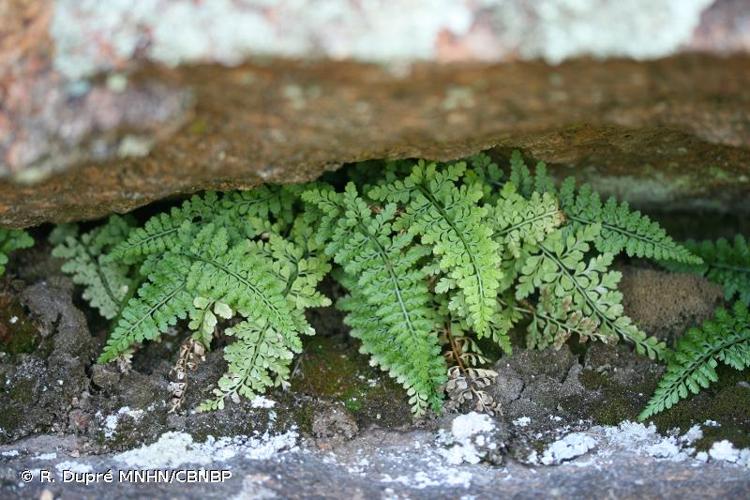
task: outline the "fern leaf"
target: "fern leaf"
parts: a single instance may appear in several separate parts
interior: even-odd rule
[[[486,153],[479,153],[467,159],[469,165],[464,178],[465,183],[470,184],[476,184],[480,186],[483,192],[482,199],[488,204],[494,205],[502,188],[504,174],[502,170]]]
[[[331,203],[336,204],[341,215],[336,222],[331,241],[325,249],[344,268],[350,287],[351,299],[341,302],[347,313],[346,323],[352,326],[352,335],[363,340],[362,350],[371,354],[374,362],[382,366],[407,389],[413,412],[421,416],[429,405],[436,410],[440,408],[442,397],[440,386],[446,380],[446,365],[440,354],[436,326],[437,322],[431,303],[424,272],[417,264],[430,251],[419,245],[411,245],[412,237],[409,233],[392,234],[396,208],[394,204],[386,205],[379,214],[373,215],[366,203],[360,198],[354,185],[350,183],[343,194],[334,194],[329,191],[311,190],[303,194],[303,199],[329,212]]]
[[[289,375],[289,366],[294,354],[302,351],[299,333],[311,335],[315,332],[303,319],[304,309],[330,305],[330,300],[317,291],[317,285],[330,270],[330,266],[324,256],[319,255],[320,248],[316,246],[310,227],[304,224],[294,224],[293,241],[286,240],[277,234],[271,234],[268,243],[253,243],[251,251],[266,259],[264,266],[283,287],[282,295],[291,309],[298,315],[298,330],[280,330],[267,323],[246,320],[225,331],[227,335],[235,337],[235,341],[225,348],[224,357],[228,365],[227,372],[222,376],[213,392],[216,397],[201,404],[198,410],[205,411],[223,407],[226,399],[241,396],[249,398],[262,393],[269,388],[285,383]]]
[[[186,319],[192,307],[193,295],[187,291],[187,283],[182,271],[191,265],[189,260],[171,254],[159,259],[159,271],[148,277],[150,281],[139,288],[137,296],[130,299],[121,313],[116,326],[110,335],[103,351],[98,360],[99,363],[106,363],[126,352],[135,344],[156,339],[171,326],[175,325],[179,319]]]
[[[699,274],[722,286],[727,300],[737,298],[746,304],[750,304],[750,246],[744,236],[738,234],[732,241],[722,238],[715,242],[709,241],[696,242],[692,241],[683,242],[685,246],[693,253],[702,259],[704,263],[697,265],[683,265],[666,262],[662,264],[672,271],[685,271]]]
[[[281,331],[293,330],[301,324],[307,325],[302,315],[293,313],[283,294],[283,285],[276,279],[264,258],[253,250],[252,244],[247,239],[229,248],[228,231],[224,228],[215,228],[212,224],[208,224],[197,234],[187,250],[180,249],[180,255],[189,259],[192,263],[188,274],[187,287],[193,293],[226,303],[245,317],[261,324],[266,323]]]
[[[34,240],[26,231],[14,229],[8,229],[0,228],[0,276],[4,274],[8,260],[8,255],[12,252],[20,249],[29,248],[34,245]]]
[[[750,366],[750,314],[746,305],[738,301],[730,312],[724,309],[719,309],[712,320],[705,322],[701,327],[691,329],[679,340],[674,354],[670,356],[667,369],[651,399],[639,417],[642,421],[673,406],[679,401],[707,387],[718,379],[716,368],[720,361],[738,370],[742,370]]]
[[[622,295],[616,288],[621,278],[620,273],[608,270],[614,257],[607,253],[592,257],[587,263],[584,259],[592,243],[597,240],[600,229],[598,223],[580,228],[576,233],[557,231],[551,234],[524,262],[515,297],[521,301],[538,288],[541,296],[548,301],[546,308],[554,310],[552,316],[557,318],[567,315],[567,311],[574,309],[598,325],[590,336],[605,342],[615,342],[619,336],[633,343],[640,354],[647,354],[651,359],[663,356],[664,344],[640,331],[630,318],[623,314]]]
[[[532,192],[528,200],[519,194],[512,183],[506,183],[501,192],[498,202],[493,208],[491,220],[495,223],[495,237],[511,254],[513,258],[517,259],[521,258],[521,250],[524,245],[535,247],[544,240],[546,236],[565,222],[565,217],[559,207],[556,199],[551,193]]]
[[[181,228],[190,226],[197,231],[206,224],[212,224],[225,229],[232,243],[248,238],[252,238],[261,232],[274,228],[275,224],[283,227],[291,223],[295,201],[298,197],[301,187],[262,186],[249,191],[227,193],[223,195],[213,192],[193,196],[179,207],[172,208],[169,212],[155,215],[145,223],[143,228],[135,229],[127,240],[114,248],[112,252],[112,258],[130,263],[143,261],[147,256],[161,253],[178,244]]]
[[[406,207],[403,213],[394,224],[395,230],[404,230],[421,237],[422,244],[428,246],[439,259],[438,266],[447,279],[437,285],[437,290],[446,291],[456,284],[462,293],[462,307],[456,311],[467,320],[480,336],[491,336],[492,320],[497,311],[497,293],[500,277],[499,262],[499,245],[492,238],[492,230],[483,220],[487,214],[487,209],[478,204],[483,194],[480,184],[474,183],[457,185],[466,169],[465,163],[455,163],[438,172],[436,164],[419,162],[404,180],[377,187],[370,191],[369,196],[374,199],[405,203]]]
[[[657,260],[697,264],[702,261],[684,247],[675,242],[658,223],[637,211],[632,211],[627,202],[618,204],[614,198],[610,198],[603,204],[599,195],[586,183],[576,192],[574,179],[570,178],[565,180],[560,189],[560,201],[567,218],[574,228],[597,223],[601,225],[601,231],[594,244],[599,252],[616,255],[624,251],[630,257],[648,258]]]
[[[59,231],[56,236],[60,242],[53,248],[52,255],[65,260],[61,270],[72,276],[73,282],[84,287],[83,298],[106,319],[112,319],[117,316],[136,284],[129,266],[113,260],[107,254],[112,248],[125,240],[132,227],[128,219],[116,215],[110,217],[106,223],[79,237],[76,230],[67,228],[68,235],[63,240]]]
[[[225,400],[229,398],[235,399],[239,396],[250,398],[263,393],[270,388],[281,385],[289,379],[290,365],[294,355],[302,351],[301,342],[297,336],[286,336],[269,325],[260,325],[256,322],[246,320],[225,331],[226,336],[234,337],[235,341],[226,346],[224,350],[224,358],[228,364],[228,370],[219,380],[213,392],[216,397],[200,404],[198,411],[207,411],[224,408]]]
[[[179,232],[181,227],[189,225],[201,217],[208,217],[215,211],[218,204],[218,195],[214,193],[208,193],[203,197],[196,195],[187,200],[179,207],[174,207],[167,213],[160,213],[150,218],[143,227],[134,229],[130,234],[127,240],[114,247],[111,252],[111,258],[128,263],[142,262],[147,256],[162,253],[175,246],[179,245]]]

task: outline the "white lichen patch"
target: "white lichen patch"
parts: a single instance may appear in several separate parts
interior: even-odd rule
[[[256,396],[251,402],[251,407],[258,409],[266,409],[275,408],[276,402],[263,396]]]
[[[479,2],[471,0],[373,0],[364,2],[349,0],[275,0],[214,0],[199,3],[192,0],[108,0],[56,0],[50,32],[56,48],[55,67],[72,80],[112,70],[138,56],[169,65],[212,61],[234,66],[249,56],[266,56],[304,58],[324,57],[389,63],[397,68],[413,61],[459,58],[464,59],[501,60],[518,57],[543,59],[555,63],[577,56],[655,58],[673,54],[690,40],[702,13],[714,0],[632,0],[620,2],[605,0],[486,0]],[[447,106],[469,106],[471,97],[464,94],[448,101]]]
[[[563,438],[552,443],[544,452],[541,459],[541,463],[545,465],[555,465],[580,456],[595,448],[598,441],[588,434],[581,432],[576,432],[567,435]]]
[[[726,440],[722,440],[714,443],[708,452],[708,456],[713,460],[734,463],[750,468],[750,448],[742,449],[738,449],[730,442]]]
[[[140,421],[144,414],[143,410],[132,409],[127,406],[123,406],[116,413],[108,415],[104,420],[104,432],[105,438],[109,439],[113,437],[117,431],[118,425],[123,417],[128,417],[134,420],[136,423]]]
[[[531,421],[530,417],[524,416],[523,416],[516,419],[512,422],[514,426],[519,427],[526,427],[530,425]]]
[[[57,470],[58,474],[63,474],[63,472],[67,471],[75,473],[88,473],[93,471],[93,467],[85,462],[68,461],[64,461],[55,465],[55,469]]]
[[[244,436],[224,437],[217,439],[210,436],[202,443],[196,443],[189,434],[181,432],[169,432],[162,435],[157,442],[113,456],[115,460],[131,467],[147,468],[176,467],[186,464],[207,465],[216,461],[226,461],[239,456],[254,460],[266,460],[283,451],[295,449],[298,436],[297,431],[291,430],[284,433],[274,435],[267,433],[253,437]]]
[[[491,434],[495,429],[495,424],[488,415],[472,412],[465,415],[460,415],[452,421],[450,435],[442,431],[438,437],[438,443],[448,447],[440,450],[441,454],[449,464],[457,465],[463,463],[478,464],[486,454],[487,450],[495,449],[498,445],[491,440]]]

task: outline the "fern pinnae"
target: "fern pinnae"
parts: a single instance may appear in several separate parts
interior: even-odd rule
[[[127,238],[132,228],[130,220],[116,215],[110,217],[106,223],[80,236],[76,226],[69,227],[66,235],[54,234],[49,238],[58,242],[52,251],[52,255],[66,260],[60,269],[65,273],[71,275],[74,283],[84,287],[83,296],[104,318],[111,319],[116,317],[138,284],[129,266],[111,258],[108,252]]]
[[[236,339],[225,348],[224,357],[228,365],[227,372],[220,378],[214,391],[214,398],[203,402],[198,409],[204,411],[222,408],[227,397],[234,400],[239,396],[250,397],[260,394],[270,387],[282,384],[290,374],[289,365],[294,354],[301,352],[301,342],[296,332],[280,332],[268,324],[246,320],[224,331],[229,336]],[[325,306],[331,301],[316,290],[316,285],[330,269],[325,259],[320,258],[315,250],[305,245],[299,246],[276,235],[272,235],[267,243],[257,243],[258,253],[269,259],[269,267],[273,267],[276,278],[285,285],[283,295],[300,315],[306,308]],[[298,331],[304,334],[314,333],[309,326]]]
[[[619,336],[633,343],[639,353],[646,354],[651,358],[661,358],[665,347],[663,343],[639,330],[632,320],[623,314],[621,302],[623,297],[616,289],[621,274],[606,270],[612,261],[612,255],[606,253],[593,257],[585,264],[584,258],[589,249],[589,244],[595,240],[601,227],[597,224],[581,228],[574,233],[558,231],[550,235],[538,248],[538,252],[530,256],[524,265],[516,293],[516,299],[524,299],[535,289],[551,288],[548,292],[556,299],[558,308],[563,306],[562,299],[570,296],[576,309],[595,320],[599,325],[595,335],[605,342],[614,342],[612,335]]]
[[[626,201],[619,204],[612,196],[603,204],[600,197],[589,184],[585,184],[576,190],[575,179],[567,178],[560,187],[560,199],[562,207],[574,227],[596,223],[601,225],[600,235],[595,242],[597,250],[615,255],[624,251],[628,256],[697,264],[701,262],[700,258],[694,255],[687,249],[673,240],[660,225],[638,211],[632,211]]]
[[[439,355],[440,349],[436,333],[436,320],[432,309],[424,273],[417,264],[427,253],[426,248],[419,245],[410,245],[412,238],[408,233],[392,234],[396,208],[395,204],[388,204],[378,213],[373,215],[370,208],[358,194],[354,185],[350,182],[343,193],[336,195],[313,190],[302,196],[307,202],[322,205],[333,202],[339,206],[341,215],[326,250],[345,271],[352,296],[359,300],[343,301],[351,305],[346,320],[353,328],[352,335],[363,339],[363,349],[372,354],[373,358],[393,375],[406,387],[414,413],[421,416],[429,405],[437,411],[441,403],[440,385],[445,381],[445,363]]]
[[[103,351],[98,359],[98,363],[108,363],[124,353],[135,344],[155,339],[169,327],[175,325],[179,319],[183,319],[187,317],[193,301],[192,295],[186,291],[187,285],[186,280],[170,273],[152,277],[150,282],[143,285],[139,288],[139,296],[131,298],[121,312],[115,328],[110,335]]]
[[[715,369],[720,361],[738,370],[742,370],[750,366],[750,313],[747,306],[741,302],[736,302],[731,311],[719,309],[713,318],[697,328],[692,328],[678,341],[675,352],[669,357],[667,370],[660,381],[654,394],[638,419],[643,421],[656,414],[673,406],[679,401],[688,397],[690,393],[696,394],[702,389],[717,381],[718,377]]]
[[[689,240],[683,243],[687,248],[703,260],[702,264],[694,265],[689,265],[667,262],[661,263],[668,269],[675,271],[684,271],[696,273],[704,276],[709,280],[722,286],[724,291],[726,300],[737,298],[746,304],[750,305],[750,245],[744,235],[737,235],[732,241],[722,238],[715,241],[708,240],[700,242]]]
[[[516,187],[509,181],[503,188],[496,204],[493,208],[491,219],[495,226],[494,238],[502,243],[500,244],[509,251],[514,259],[520,259],[523,245],[535,246],[542,242],[549,234],[565,222],[565,215],[560,209],[554,196],[546,192],[542,194],[535,192],[531,193],[528,200],[518,193]]]
[[[8,262],[8,256],[10,253],[20,249],[29,248],[34,245],[34,240],[26,231],[17,229],[6,229],[0,227],[0,277],[4,274],[6,268],[5,267]]]
[[[480,336],[489,336],[493,317],[496,313],[497,305],[496,300],[500,277],[498,262],[499,256],[499,245],[492,238],[492,231],[483,223],[488,211],[478,203],[483,195],[481,186],[476,183],[457,185],[466,170],[466,164],[462,162],[449,165],[438,172],[436,164],[419,162],[405,180],[377,187],[368,192],[371,199],[405,203],[405,211],[394,224],[395,229],[403,229],[420,236],[423,244],[431,247],[438,260],[439,268],[463,291],[465,307],[458,311],[468,320]]]

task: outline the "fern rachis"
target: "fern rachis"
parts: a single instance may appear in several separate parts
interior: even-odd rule
[[[655,393],[639,417],[642,421],[672,406],[691,393],[695,394],[718,380],[715,369],[720,361],[740,371],[750,366],[750,313],[746,305],[738,301],[730,312],[720,308],[716,313],[714,319],[706,322],[699,328],[693,328],[678,342],[675,352],[669,357],[667,370],[658,385]]]
[[[346,313],[345,322],[367,355],[406,388],[414,414],[440,409],[447,377],[484,384],[484,370],[462,362],[476,359],[472,337],[491,340],[511,354],[509,331],[524,316],[530,317],[526,345],[538,348],[562,345],[571,334],[613,343],[620,337],[635,343],[637,350],[656,358],[664,346],[642,333],[622,311],[618,273],[608,270],[617,251],[642,256],[664,256],[691,261],[675,243],[660,247],[645,243],[667,241],[659,226],[622,204],[601,204],[588,188],[556,190],[541,163],[533,176],[517,154],[513,156],[510,181],[502,182],[503,172],[483,154],[465,162],[445,164],[403,161],[388,165],[382,183],[370,174],[361,176],[367,187],[360,189],[350,182],[342,192],[323,182],[291,187],[263,187],[240,193],[209,193],[193,197],[169,212],[155,215],[141,227],[124,231],[120,241],[92,253],[102,258],[85,260],[86,264],[116,265],[133,284],[121,305],[101,362],[123,355],[135,344],[156,338],[179,321],[186,320],[195,340],[208,348],[222,318],[238,317],[225,333],[234,340],[223,350],[229,368],[201,409],[222,408],[227,398],[249,397],[286,382],[290,375],[289,362],[301,349],[301,336],[315,333],[304,317],[304,310],[330,303],[315,287],[331,269],[329,258],[338,266],[336,276],[349,293],[336,304]],[[452,333],[448,344],[463,364],[449,369],[441,352],[441,332],[448,324]],[[457,337],[470,352],[457,350]]]
[[[496,308],[497,291],[499,286],[500,272],[496,261],[499,254],[499,246],[492,238],[491,230],[482,222],[488,211],[478,203],[483,194],[480,183],[458,185],[466,170],[466,164],[461,162],[450,165],[441,171],[437,171],[437,164],[418,162],[405,179],[376,187],[369,192],[369,196],[376,200],[405,203],[406,207],[394,226],[420,236],[422,244],[431,247],[438,260],[438,268],[447,275],[436,288],[443,293],[456,286],[462,290],[465,307],[455,306],[456,310],[472,324],[479,335],[488,335]]]

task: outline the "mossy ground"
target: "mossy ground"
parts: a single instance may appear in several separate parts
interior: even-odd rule
[[[346,409],[353,414],[359,425],[373,424],[384,427],[398,427],[411,421],[405,391],[391,379],[378,369],[370,366],[367,357],[358,352],[358,344],[354,341],[337,336],[317,336],[306,340],[303,352],[297,360],[291,380],[291,391],[343,403]]]
[[[23,306],[18,299],[17,294],[12,292],[6,286],[5,290],[0,290],[0,351],[10,354],[29,353],[33,351],[39,343],[40,339],[38,328],[29,317]]]
[[[650,419],[662,433],[678,428],[681,432],[687,431],[691,426],[709,421],[716,422],[716,426],[703,426],[704,437],[695,444],[699,450],[705,450],[718,440],[727,439],[739,447],[750,447],[750,370],[738,371],[724,366],[718,368],[719,381],[704,391],[678,403],[670,409],[658,414]],[[579,378],[586,389],[601,391],[604,400],[592,409],[591,418],[597,423],[605,425],[616,425],[623,420],[635,421],[656,386],[656,379],[647,380],[639,384],[625,386],[614,381],[610,375],[592,370],[584,370]]]

